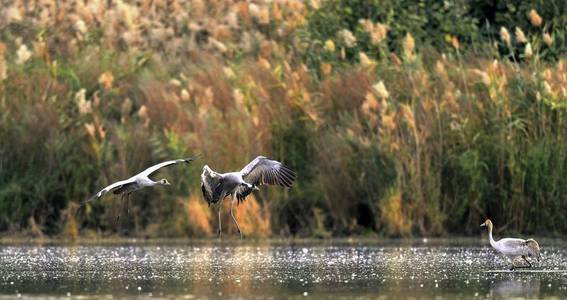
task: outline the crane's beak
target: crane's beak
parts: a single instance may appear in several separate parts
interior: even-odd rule
[[[486,223],[484,223],[479,226],[481,227],[485,227],[486,225]]]
[[[256,185],[255,187],[254,185],[253,190],[259,191],[260,190]]]

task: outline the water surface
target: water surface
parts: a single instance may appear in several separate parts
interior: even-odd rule
[[[567,247],[558,240],[544,241],[543,262],[534,265],[534,269],[542,272],[492,272],[506,269],[509,265],[505,258],[498,256],[483,240],[472,240],[306,241],[292,242],[272,241],[189,241],[87,245],[0,245],[0,298],[85,298],[262,298],[365,298],[470,299],[515,297],[536,298],[567,298]]]

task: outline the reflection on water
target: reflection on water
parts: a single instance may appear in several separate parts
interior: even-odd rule
[[[485,271],[505,268],[508,262],[476,239],[460,242],[422,242],[400,243],[311,242],[298,244],[278,242],[233,242],[210,241],[195,243],[165,243],[121,245],[47,246],[20,245],[0,246],[0,298],[9,298],[19,295],[25,298],[77,296],[99,298],[113,295],[120,298],[144,297],[163,298],[218,296],[233,298],[293,297],[342,298],[356,297],[363,298],[399,298],[406,297],[452,299],[457,298],[495,298],[516,297],[539,298],[567,296],[567,274],[562,272],[545,273],[491,273]],[[555,269],[567,266],[567,253],[564,247],[547,244],[544,262],[536,266],[537,269]]]
[[[534,278],[524,279],[522,278],[506,279],[493,283],[490,290],[490,295],[494,297],[501,297],[506,298],[513,297],[536,298],[540,295],[540,285],[541,283],[539,277]]]

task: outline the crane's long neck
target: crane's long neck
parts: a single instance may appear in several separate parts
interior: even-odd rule
[[[142,185],[150,187],[153,186],[161,184],[160,181],[153,181],[152,179],[146,178],[148,179],[144,180],[144,184]]]

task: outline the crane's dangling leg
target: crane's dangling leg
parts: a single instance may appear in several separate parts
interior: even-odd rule
[[[118,209],[118,213],[116,219],[117,224],[120,218],[121,209]],[[123,202],[124,198],[124,194],[121,194],[120,203],[121,205]]]
[[[233,209],[234,203],[236,199],[235,195],[233,193],[231,196],[231,201],[230,214],[237,227],[239,233],[242,240],[243,236],[241,230],[237,221],[235,217],[234,218]]]
[[[220,239],[221,236],[221,228],[222,230],[221,221],[221,214],[222,202],[221,200],[221,205],[219,205],[218,210],[218,235]]]
[[[131,193],[128,193],[127,196],[127,204],[126,202],[127,210],[127,214],[129,217],[130,213],[130,197]]]

